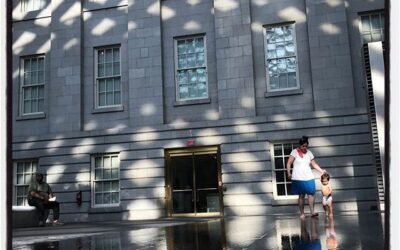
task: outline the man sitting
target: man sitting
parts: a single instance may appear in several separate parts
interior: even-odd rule
[[[53,226],[59,226],[64,224],[59,221],[59,203],[56,201],[54,196],[50,187],[47,183],[43,181],[43,174],[39,173],[36,173],[36,181],[33,179],[29,187],[28,194],[28,203],[30,206],[34,206],[38,209],[39,213],[39,226],[42,227],[45,225],[45,209],[53,209]]]

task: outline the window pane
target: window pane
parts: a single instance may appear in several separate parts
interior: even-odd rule
[[[285,186],[285,184],[277,184],[277,191],[278,195],[286,195]]]
[[[363,16],[362,19],[362,31],[370,31],[370,20],[369,16]]]
[[[106,179],[110,179],[111,177],[111,169],[109,168],[105,168],[103,171],[103,178]]]
[[[102,158],[100,157],[96,157],[95,160],[95,168],[101,168],[102,166]]]
[[[186,68],[186,55],[179,55],[178,60],[178,67],[179,69]]]
[[[100,93],[99,96],[99,106],[105,106],[106,104],[106,94],[104,93]]]
[[[40,84],[44,83],[44,72],[43,71],[39,71],[38,74],[38,84]]]
[[[183,40],[181,40],[177,42],[178,54],[185,54],[186,52],[186,48],[185,41]]]
[[[119,77],[115,78],[114,79],[114,90],[117,91],[121,90],[121,81]]]
[[[377,15],[372,15],[371,18],[372,29],[374,30],[378,30],[381,29],[380,20],[379,14],[375,14]]]
[[[296,72],[296,62],[294,57],[292,58],[288,58],[286,59],[287,67],[287,72]]]
[[[285,48],[285,55],[287,56],[291,56],[295,55],[295,50],[294,43],[292,42],[287,42]]]
[[[277,156],[283,155],[282,154],[282,146],[281,144],[278,144],[274,145],[274,155]]]
[[[188,54],[187,57],[187,67],[195,67],[196,54],[192,53],[190,54]]]
[[[279,88],[287,88],[287,75],[285,74],[281,74],[283,75],[279,75]]]
[[[17,173],[22,173],[24,170],[24,163],[20,162],[18,163],[17,164]]]
[[[292,144],[284,144],[284,154],[286,155],[290,155],[290,154],[292,150]]]
[[[104,182],[103,185],[103,192],[111,192],[111,182]]]
[[[297,83],[296,82],[296,73],[289,73],[288,76],[288,86],[289,88],[296,87]]]
[[[187,98],[188,96],[188,87],[187,85],[183,85],[179,87],[179,95],[181,99]]]
[[[24,112],[22,113],[31,113],[31,105],[30,101],[24,101]]]
[[[285,34],[285,41],[292,41],[293,39],[293,30],[292,26],[287,26],[284,32]]]
[[[372,41],[381,41],[382,39],[381,34],[379,31],[378,33],[374,32],[373,34],[372,32]]]
[[[111,195],[111,199],[112,199],[111,203],[119,203],[119,193],[117,192],[113,192]]]
[[[118,157],[116,156],[112,156],[111,159],[111,167],[114,168],[119,168],[119,166]]]
[[[17,198],[17,206],[21,206],[25,205],[24,202],[24,198]]]
[[[104,63],[105,61],[105,55],[104,50],[99,50],[98,53],[98,63]]]
[[[100,194],[96,193],[98,194],[95,194],[95,204],[103,204],[103,196],[100,192]]]
[[[31,61],[31,71],[37,71],[38,69],[38,65],[36,57],[35,59],[34,57]]]
[[[113,69],[112,68],[113,63],[106,63],[105,66],[105,76],[112,76]]]
[[[23,84],[26,85],[30,85],[31,83],[31,75],[29,71],[28,73],[24,73],[24,80]]]
[[[104,201],[103,199],[104,204],[110,204],[111,202],[111,194],[109,193],[105,193],[104,196]]]
[[[106,91],[108,92],[112,92],[114,89],[114,83],[112,78],[110,78],[106,80]]]
[[[106,105],[114,105],[114,96],[113,92],[107,92],[106,95]]]
[[[32,87],[32,92],[31,93],[32,99],[37,99],[38,97],[38,88],[36,87]]]
[[[198,93],[199,97],[207,97],[207,90],[206,85],[205,83],[201,83],[197,85],[198,87]]]
[[[197,90],[195,85],[191,84],[190,86],[189,84],[189,97],[193,98],[197,97]]]
[[[195,43],[194,39],[187,39],[186,41],[187,49],[187,53],[194,53],[195,51]]]
[[[17,174],[17,184],[24,184],[24,175],[22,174]]]
[[[120,73],[120,64],[118,61],[117,63],[113,63],[113,75],[119,75]]]
[[[38,98],[44,98],[44,86],[41,86],[37,87],[38,91]]]
[[[38,61],[38,70],[40,71],[44,71],[44,58],[39,58]]]
[[[37,83],[37,79],[38,81],[37,76],[38,78],[37,73],[37,71],[33,71],[32,73],[31,71],[31,79],[30,80],[32,85],[38,84]]]
[[[38,112],[38,103],[36,99],[34,100],[32,100],[31,105],[31,112],[33,113]]]
[[[368,43],[372,41],[372,36],[369,34],[365,34],[367,35],[363,35],[363,41],[364,43]]]
[[[103,183],[101,182],[95,182],[95,192],[99,193],[97,192],[103,192]]]
[[[267,43],[269,44],[271,43],[275,43],[276,39],[276,37],[275,33],[274,28],[268,28],[267,31]]]
[[[192,70],[189,70],[188,73],[189,79],[189,83],[193,83],[192,84],[196,82],[197,80],[197,75],[196,71]]]
[[[277,57],[276,54],[276,44],[267,44],[267,58],[272,59],[272,58],[276,58]]]
[[[111,170],[111,178],[118,178],[119,174],[119,169],[118,168],[114,168],[112,169]]]
[[[284,171],[276,171],[276,181],[279,182],[284,182],[285,180],[284,175]]]
[[[199,82],[206,82],[206,73],[204,68],[199,68],[201,69],[197,69],[197,77]]]
[[[275,33],[276,37],[274,38],[276,38],[276,42],[283,42],[284,40],[284,34],[283,27],[276,27],[275,29]]]
[[[99,180],[103,179],[102,173],[102,169],[96,169],[95,172],[95,180]]]
[[[284,43],[278,43],[280,44],[276,44],[276,53],[277,57],[284,57],[286,54],[285,50],[285,46]]]
[[[116,62],[120,62],[120,57],[119,48],[114,48],[113,51],[113,61]]]
[[[26,100],[30,100],[31,98],[31,89],[30,87],[27,87],[23,88],[23,97],[24,95],[23,99]]]
[[[101,77],[105,76],[105,65],[103,64],[98,64],[98,76]]]
[[[275,169],[284,169],[283,158],[279,157],[275,158]]]
[[[121,104],[121,92],[119,91],[115,92],[114,93],[114,104],[117,105],[117,104]]]
[[[274,76],[270,77],[270,88],[273,89],[278,89],[279,87],[279,81],[278,76]]]
[[[106,64],[108,61],[109,63],[113,61],[112,49],[106,49],[105,52],[105,60]]]
[[[286,61],[285,59],[279,59],[278,62],[277,67],[278,65],[278,72],[282,73],[286,73],[287,72]]]
[[[203,38],[198,38],[196,39],[196,43],[195,47],[196,45],[195,51],[198,52],[203,52],[204,50],[204,42]]]
[[[29,59],[25,59],[24,62],[24,72],[30,72],[31,70],[31,60]]]
[[[119,181],[113,181],[112,184],[111,191],[114,192],[119,191]]]
[[[188,79],[187,78],[187,72],[185,71],[181,71],[179,72],[178,73],[178,84],[181,85],[187,84]]]
[[[205,58],[204,53],[197,53],[196,56],[196,66],[204,66],[205,64]]]

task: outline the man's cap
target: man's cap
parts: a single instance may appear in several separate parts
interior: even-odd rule
[[[36,172],[36,176],[40,176],[43,177],[43,174],[39,172]]]

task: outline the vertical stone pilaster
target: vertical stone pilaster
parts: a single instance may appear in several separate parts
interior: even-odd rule
[[[255,106],[255,96],[253,66],[251,27],[250,4],[249,0],[214,0],[215,20],[216,53],[217,57],[218,87],[219,112],[221,118],[247,117],[256,115]]]
[[[313,90],[315,110],[322,110],[355,107],[355,102],[350,47],[348,34],[346,10],[345,4],[343,0],[306,0],[307,20],[309,38],[311,66],[313,85]]]
[[[129,110],[130,124],[133,126],[149,126],[164,123],[163,101],[162,70],[161,35],[161,0],[128,0],[128,53],[129,83]]]
[[[50,80],[46,81],[49,87],[48,99],[49,113],[49,123],[50,133],[77,131],[81,130],[81,66],[82,62],[81,57],[81,28],[82,24],[81,17],[81,9],[82,11],[81,1],[77,0],[64,1],[62,0],[52,0],[51,4],[52,8],[51,36],[50,67]]]

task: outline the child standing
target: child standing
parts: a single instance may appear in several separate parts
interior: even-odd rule
[[[328,211],[331,218],[333,215],[332,196],[332,188],[329,182],[330,178],[329,174],[327,173],[325,173],[321,175],[321,180],[322,186],[321,190],[322,194],[322,204],[326,215],[328,215]]]

